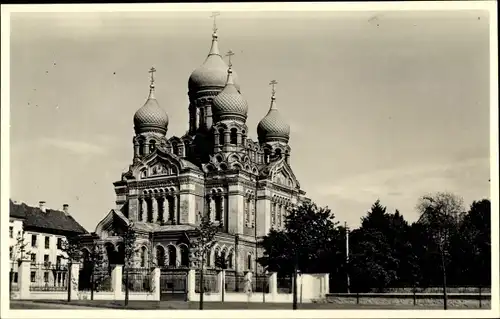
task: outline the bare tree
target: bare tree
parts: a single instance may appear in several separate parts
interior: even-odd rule
[[[223,229],[222,223],[217,224],[213,223],[208,215],[203,216],[199,212],[201,221],[199,226],[195,228],[195,233],[194,240],[191,240],[190,244],[193,252],[194,258],[199,263],[200,271],[200,302],[199,309],[202,310],[203,308],[203,296],[204,292],[203,277],[204,265],[207,255],[215,244],[216,242],[215,236],[219,230]]]
[[[464,214],[463,202],[462,198],[453,194],[444,192],[439,192],[434,194],[422,196],[418,201],[417,208],[420,214],[420,217],[418,222],[426,226],[438,248],[441,259],[441,266],[443,278],[443,291],[444,309],[447,309],[446,259],[448,254],[449,239],[451,231],[458,228],[460,221]]]

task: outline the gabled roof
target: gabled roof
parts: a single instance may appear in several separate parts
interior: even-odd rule
[[[24,203],[15,203],[10,199],[10,217],[23,218],[24,222],[23,226],[25,230],[36,229],[40,229],[48,233],[60,233],[62,232],[69,233],[85,234],[89,232],[82,226],[71,216],[66,214],[62,211],[55,210],[47,208],[44,213],[39,207],[31,207]]]

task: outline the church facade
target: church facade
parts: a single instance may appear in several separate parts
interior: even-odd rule
[[[136,231],[140,247],[137,258],[138,266],[143,266],[152,260],[159,266],[180,267],[191,267],[189,241],[202,214],[223,226],[217,237],[217,242],[206,262],[207,267],[214,267],[215,255],[222,254],[228,259],[228,268],[240,272],[262,270],[256,261],[262,254],[257,244],[272,228],[282,228],[288,209],[307,199],[290,165],[291,149],[288,143],[290,136],[290,127],[283,119],[277,107],[273,81],[273,91],[268,112],[257,125],[258,141],[248,138],[247,115],[249,107],[241,92],[237,76],[232,67],[229,53],[229,66],[225,63],[218,47],[218,37],[215,28],[212,38],[212,45],[204,63],[192,73],[189,79],[189,130],[181,137],[174,136],[168,137],[169,116],[155,98],[154,69],[150,71],[152,76],[149,95],[145,103],[134,115],[133,159],[129,168],[114,185],[116,196],[116,207],[96,226],[96,234],[107,247],[109,259],[114,251],[123,251],[120,233],[125,225],[132,223]]]

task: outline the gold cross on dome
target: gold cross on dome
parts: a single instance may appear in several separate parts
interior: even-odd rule
[[[151,75],[151,84],[154,84],[154,74],[156,71],[157,70],[153,67],[150,67],[152,68],[148,71]]]
[[[220,15],[220,13],[218,12],[213,12],[211,16],[209,17],[213,18],[213,32],[216,33],[218,29],[217,30],[216,21],[216,17]]]
[[[274,97],[275,93],[275,85],[279,83],[275,80],[273,80],[268,84],[272,86],[272,94]]]
[[[231,56],[235,55],[233,54],[235,53],[231,50],[229,50],[226,54],[227,57],[228,55],[229,63],[229,67],[232,67]]]

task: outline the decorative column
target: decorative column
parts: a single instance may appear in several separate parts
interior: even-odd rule
[[[139,156],[139,143],[135,142],[134,143],[134,157]]]
[[[227,130],[224,130],[224,145],[229,144],[230,138],[230,134],[229,130],[225,129]]]
[[[250,202],[251,208],[251,226],[253,228],[255,227],[256,207],[255,208],[256,204],[255,198],[252,197]]]
[[[149,154],[149,143],[148,143],[145,141],[144,140],[143,147],[143,154],[145,155]]]
[[[141,217],[140,221],[147,221],[148,213],[148,207],[146,197],[142,197],[141,205],[142,209]]]
[[[225,216],[225,195],[223,193],[220,195],[220,199],[221,217],[221,221],[223,224],[225,229],[226,225]]]
[[[237,135],[237,144],[239,147],[242,143],[242,136],[240,132],[238,130]]]
[[[152,221],[153,223],[157,221],[158,219],[158,204],[157,200],[155,196],[153,196],[151,197],[152,203]]]
[[[168,212],[169,214],[168,205],[168,198],[166,194],[163,194],[162,196],[163,200],[162,213],[162,222],[164,222],[168,220],[169,219]]]
[[[173,198],[172,202],[173,210],[173,216],[172,223],[175,224],[177,223],[177,219],[176,217],[178,210],[177,195],[174,194],[172,197]]]
[[[210,219],[212,222],[215,221],[216,209],[215,197],[214,195],[210,195],[209,197],[210,203]]]

